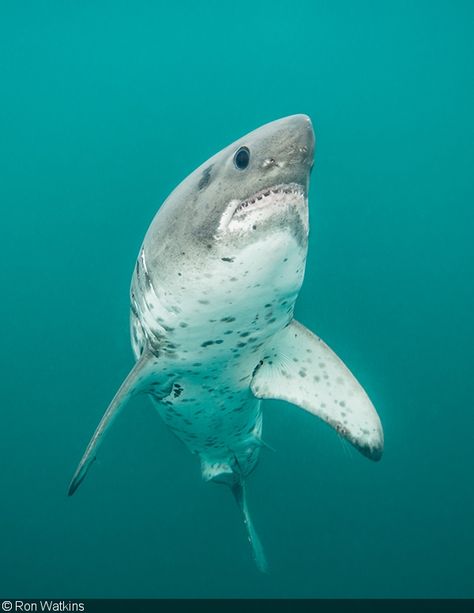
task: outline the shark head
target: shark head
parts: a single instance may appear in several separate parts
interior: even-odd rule
[[[189,271],[195,267],[202,268],[203,260],[230,261],[243,250],[247,250],[247,258],[258,257],[262,265],[262,277],[274,274],[274,268],[291,246],[300,252],[299,259],[304,261],[307,249],[308,225],[308,198],[309,178],[313,163],[315,137],[309,116],[300,114],[273,121],[251,132],[220,151],[188,176],[170,195],[159,210],[143,244],[148,268],[162,274],[157,269],[165,260]],[[304,262],[299,271],[301,277],[295,285],[301,286]],[[266,261],[269,269],[263,270]],[[266,257],[261,253],[266,249]]]
[[[307,196],[314,152],[314,135],[310,119],[304,115],[294,115],[265,125],[240,139],[223,150],[196,171],[190,179],[197,182],[198,199],[203,205],[199,210],[206,213],[204,218],[197,215],[194,221],[194,232],[197,238],[217,237],[222,241],[252,241],[256,230],[281,229],[285,222],[291,230],[298,217],[302,226],[299,238],[305,243],[307,236]],[[294,219],[288,213],[294,209],[293,205],[299,205],[298,214]]]

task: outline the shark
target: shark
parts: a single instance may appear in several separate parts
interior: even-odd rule
[[[238,504],[256,565],[264,573],[269,566],[249,513],[245,482],[257,464],[262,447],[262,400],[275,399],[287,402],[320,418],[366,457],[377,462],[384,451],[382,423],[371,401],[353,374],[321,338],[294,319],[295,303],[304,278],[309,236],[308,190],[314,161],[315,137],[310,117],[301,113],[273,121],[247,134],[206,161],[178,185],[159,208],[148,229],[136,261],[130,289],[130,331],[135,363],[113,398],[92,437],[68,488],[71,496],[84,479],[111,424],[133,395],[147,394],[166,425],[199,460],[203,480],[227,485]]]

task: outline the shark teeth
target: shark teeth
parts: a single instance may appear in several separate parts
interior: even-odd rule
[[[298,198],[304,197],[304,191],[303,187],[295,183],[290,184],[280,185],[264,189],[238,204],[234,212],[234,215],[245,213],[250,208],[252,209],[269,204],[270,200],[284,201],[288,200],[287,196]]]

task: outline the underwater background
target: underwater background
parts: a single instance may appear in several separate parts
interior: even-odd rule
[[[473,384],[474,302],[474,3],[469,1],[342,1],[135,2],[130,1],[0,2],[0,114],[1,292],[0,597],[474,597],[474,406]],[[311,232],[306,277],[296,308],[296,317],[326,340],[364,385],[382,418],[386,453],[376,464],[341,443],[334,431],[307,413],[281,401],[264,403],[264,438],[276,453],[265,450],[248,484],[249,506],[269,560],[270,574],[260,574],[253,563],[238,510],[227,488],[202,482],[198,462],[166,429],[146,397],[134,399],[113,426],[85,483],[73,498],[66,497],[68,483],[97,423],[133,362],[129,339],[129,286],[135,259],[149,223],[166,195],[199,164],[240,136],[266,122],[294,113],[310,114],[318,142],[310,195]]]

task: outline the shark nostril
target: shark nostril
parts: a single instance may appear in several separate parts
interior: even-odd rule
[[[269,158],[265,159],[262,165],[264,169],[275,167],[273,166],[277,166],[278,167],[279,165],[274,158]]]

